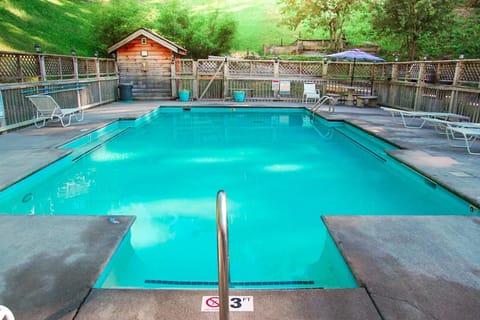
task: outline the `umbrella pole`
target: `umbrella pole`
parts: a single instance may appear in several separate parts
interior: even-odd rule
[[[353,86],[354,77],[355,69],[356,62],[356,58],[354,58],[353,63],[352,73],[351,77],[351,81],[350,86]]]

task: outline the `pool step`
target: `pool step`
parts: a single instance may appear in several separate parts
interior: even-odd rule
[[[246,282],[238,281],[234,281],[230,282],[230,287],[264,287],[268,286],[270,287],[277,286],[275,287],[288,286],[306,286],[310,288],[316,283],[312,280],[295,280],[293,281],[244,281]],[[186,281],[164,280],[158,280],[146,279],[144,282],[147,284],[167,285],[174,286],[218,286],[218,281]],[[315,288],[319,289],[318,287]]]
[[[98,136],[92,138],[87,142],[75,148],[71,155],[74,159],[71,161],[76,161],[93,151],[107,142],[121,135],[126,132],[130,128],[119,128],[110,131]]]
[[[395,147],[377,138],[371,136],[367,133],[360,130],[356,128],[348,126],[343,126],[341,127],[336,127],[335,130],[340,133],[360,147],[374,156],[380,160],[386,161],[387,155],[385,151],[387,149],[395,149]]]

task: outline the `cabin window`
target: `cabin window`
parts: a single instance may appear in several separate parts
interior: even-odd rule
[[[141,44],[147,44],[147,39],[148,38],[145,37],[141,38]]]
[[[148,51],[144,50],[141,51],[141,56],[143,57],[147,57],[148,55]]]

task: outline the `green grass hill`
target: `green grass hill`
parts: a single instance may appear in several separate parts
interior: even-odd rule
[[[51,53],[69,54],[72,47],[76,49],[78,55],[91,56],[95,50],[93,39],[95,35],[92,25],[93,16],[99,5],[97,1],[41,0],[0,0],[0,24],[2,31],[0,38],[0,50],[7,51],[16,51],[33,52],[35,43],[41,44],[42,50]],[[230,15],[237,21],[238,25],[234,48],[236,50],[261,52],[263,45],[286,44],[294,42],[299,33],[279,24],[281,18],[276,0],[192,0],[188,2],[193,12],[203,12],[212,11],[217,9]],[[304,38],[322,36],[303,33],[299,35]]]

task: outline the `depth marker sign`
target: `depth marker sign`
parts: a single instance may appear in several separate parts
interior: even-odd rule
[[[246,312],[254,312],[253,301],[253,296],[229,296],[229,311]],[[204,312],[218,312],[220,307],[219,300],[219,296],[203,296],[202,300],[201,311]]]

